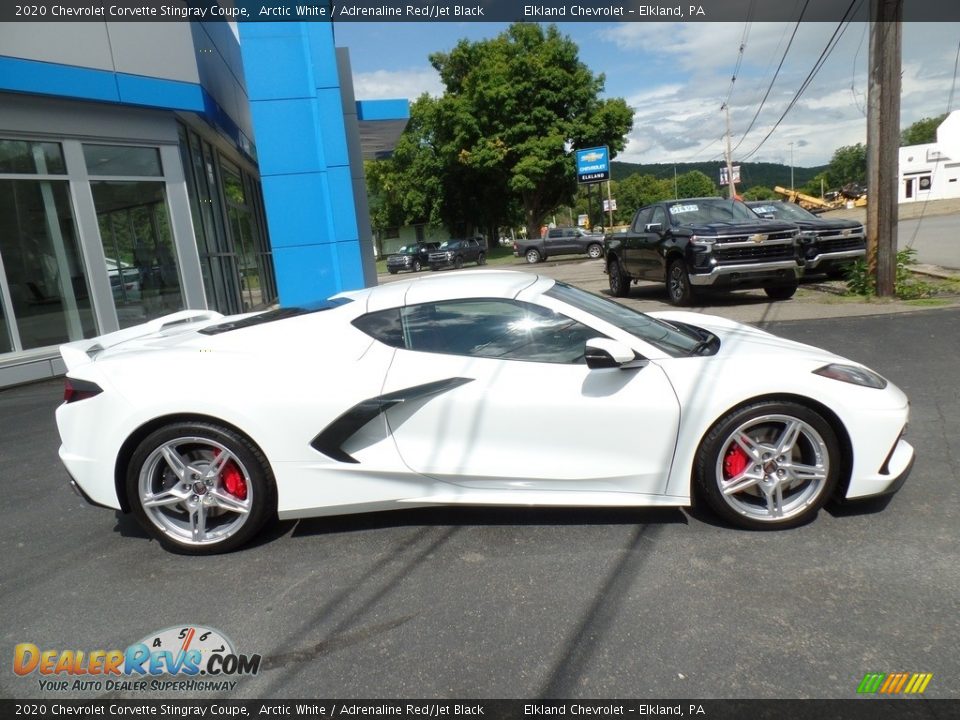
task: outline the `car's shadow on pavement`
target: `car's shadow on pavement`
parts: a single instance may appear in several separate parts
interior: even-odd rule
[[[297,521],[283,521],[276,523],[276,529],[284,528],[280,535],[290,532],[292,537],[303,537],[413,526],[441,527],[480,526],[584,526],[596,525],[687,524],[687,518],[680,508],[568,508],[484,507],[434,507],[304,519]]]
[[[705,309],[746,306],[767,305],[774,302],[785,302],[772,300],[762,291],[733,291],[729,292],[717,291],[705,293],[697,297],[695,303],[689,307],[675,307],[669,303],[665,289],[662,284],[652,284],[631,287],[629,295],[624,299],[659,302],[667,308],[679,310],[694,311]],[[617,300],[608,289],[602,289],[600,293],[612,299]]]

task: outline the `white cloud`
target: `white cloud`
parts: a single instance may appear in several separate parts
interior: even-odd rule
[[[371,72],[353,74],[355,96],[361,100],[404,98],[413,101],[425,92],[435,97],[442,94],[443,88],[439,75],[432,67],[425,67],[400,70],[378,70]]]

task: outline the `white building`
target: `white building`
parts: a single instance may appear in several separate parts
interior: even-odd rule
[[[937,129],[937,141],[933,143],[900,147],[899,152],[899,167],[900,179],[898,193],[899,203],[954,198],[960,198],[960,110],[955,110],[947,116]]]

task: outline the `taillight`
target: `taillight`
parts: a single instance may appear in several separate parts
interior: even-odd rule
[[[64,388],[64,403],[70,403],[86,399],[93,397],[101,393],[102,389],[95,383],[83,380],[66,377]]]

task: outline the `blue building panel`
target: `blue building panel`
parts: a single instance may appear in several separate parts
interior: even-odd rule
[[[331,62],[330,58],[335,58],[335,41],[332,23],[317,23],[306,24],[311,58],[311,63],[317,88],[339,87],[339,76],[336,62]]]
[[[271,243],[274,249],[307,245],[328,244],[337,241],[328,205],[330,195],[327,173],[319,173],[262,176],[262,189],[267,210]],[[284,207],[284,213],[271,212],[274,207]]]
[[[300,35],[279,37],[273,36],[244,38],[244,52],[271,59],[270,63],[262,63],[247,64],[245,68],[246,83],[249,95],[263,100],[301,98],[313,97],[316,85],[306,39]]]
[[[204,91],[198,84],[119,73],[116,73],[116,80],[120,101],[126,104],[190,111],[203,113],[205,109]]]
[[[361,100],[356,102],[358,121],[379,121],[409,119],[409,102],[405,99],[383,99],[381,100]]]
[[[332,217],[334,237],[339,241],[348,240],[359,241],[359,235],[356,216],[354,209],[354,198],[352,178],[349,166],[330,168],[327,174],[329,191],[329,203],[333,210]]]
[[[251,108],[260,163],[261,176],[273,174],[295,174],[324,171],[326,167],[323,149],[316,130],[319,124],[315,99],[260,100],[251,95]]]
[[[341,242],[336,244],[340,279],[340,287],[338,291],[350,288],[359,288],[364,287],[363,261],[360,252],[359,243],[355,240]]]
[[[343,106],[339,88],[316,89],[316,97],[317,115],[319,122],[318,130],[323,147],[325,162],[328,167],[349,165],[349,156],[343,112]],[[352,205],[352,192],[350,201]]]
[[[120,96],[114,72],[8,57],[0,57],[0,90],[59,96],[69,98],[109,102],[120,102]]]
[[[291,247],[274,248],[273,257],[278,283],[280,305],[284,307],[302,306],[329,297],[343,289],[340,276],[340,262],[337,243]]]

